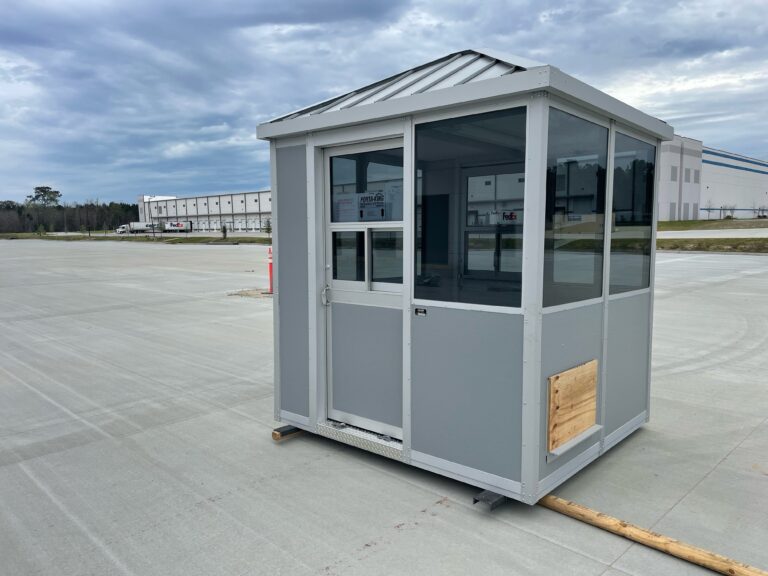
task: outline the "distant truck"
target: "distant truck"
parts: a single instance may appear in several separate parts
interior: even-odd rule
[[[190,232],[192,228],[192,221],[172,221],[162,223],[162,232]]]
[[[133,222],[119,226],[116,230],[116,234],[125,234],[132,233],[130,234],[145,233],[150,232],[154,229],[155,225],[153,223],[143,222]]]

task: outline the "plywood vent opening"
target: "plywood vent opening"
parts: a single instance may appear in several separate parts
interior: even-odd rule
[[[597,402],[597,387],[598,361],[594,359],[586,363],[549,377],[548,446],[548,450],[552,452],[596,424]]]

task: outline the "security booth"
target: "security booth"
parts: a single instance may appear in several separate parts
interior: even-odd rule
[[[658,152],[660,141],[672,139],[673,128],[547,65],[466,49],[258,126],[258,137],[270,140],[275,267],[275,417],[278,421],[532,504],[648,421]]]

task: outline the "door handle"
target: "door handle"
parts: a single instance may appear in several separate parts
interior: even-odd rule
[[[330,302],[329,294],[330,290],[330,287],[326,284],[322,290],[321,293],[321,302],[323,306],[329,306]]]

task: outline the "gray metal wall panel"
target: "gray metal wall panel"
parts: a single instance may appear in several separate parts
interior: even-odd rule
[[[412,445],[413,450],[516,481],[520,480],[521,449],[523,316],[436,307],[427,307],[427,316],[412,317],[412,376],[411,389]]]
[[[540,478],[544,478],[568,462],[589,446],[599,439],[599,432],[590,436],[548,464],[546,460],[547,448],[548,400],[548,377],[594,359],[602,366],[602,339],[603,303],[597,303],[543,315],[542,330],[542,365],[541,376],[540,461],[539,470]]]
[[[276,175],[279,198],[278,221],[274,224],[279,249],[278,278],[279,301],[280,399],[281,409],[304,416],[309,416],[309,395],[308,305],[307,206],[306,146],[294,146],[276,149]]]
[[[608,345],[606,395],[606,412],[605,433],[609,434],[647,409],[649,336],[650,293],[646,293],[625,297],[609,301],[608,310]]]
[[[403,315],[400,309],[333,303],[331,315],[333,408],[397,427],[402,427],[403,359],[402,355],[403,335]]]

